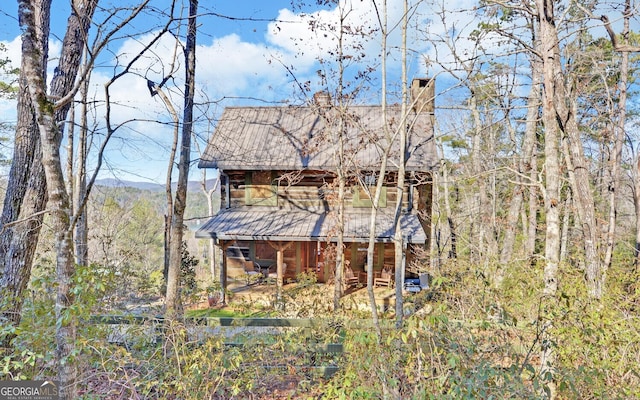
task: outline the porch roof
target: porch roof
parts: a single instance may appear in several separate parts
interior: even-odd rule
[[[337,234],[337,214],[325,211],[283,210],[274,210],[238,208],[239,209],[224,209],[205,223],[196,233],[196,238],[212,238],[222,240],[255,240],[278,241],[335,241]],[[369,236],[370,212],[349,211],[345,216],[345,223],[344,242],[367,242]],[[426,243],[426,236],[417,215],[412,213],[404,213],[401,218],[401,227],[404,239],[406,243],[422,244]],[[376,242],[391,242],[393,238],[393,214],[386,212],[378,212],[376,223]]]

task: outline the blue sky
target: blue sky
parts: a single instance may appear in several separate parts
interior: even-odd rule
[[[341,0],[340,6],[310,6],[301,10],[299,1],[281,0],[200,0],[197,58],[197,134],[201,151],[215,124],[215,118],[227,105],[299,103],[305,99],[295,82],[310,83],[311,91],[336,88],[331,77],[332,63],[318,63],[319,59],[334,60],[335,36],[328,27],[336,22],[340,14],[348,14],[345,25],[362,28],[367,34],[356,39],[349,38],[347,45],[360,47],[352,53],[364,57],[356,64],[349,65],[351,75],[373,66],[368,90],[359,100],[366,103],[379,103],[380,63],[380,35],[372,30],[378,26],[372,0]],[[181,114],[182,55],[178,54],[176,63],[172,63],[176,43],[171,35],[165,35],[152,50],[137,62],[131,72],[111,86],[114,123],[125,123],[109,144],[101,176],[133,180],[164,182],[172,133],[169,112],[159,96],[151,97],[147,87],[147,79],[159,82],[175,69],[165,88],[174,107]],[[436,76],[436,91],[444,94],[437,101],[447,102],[447,89],[454,81],[444,73],[445,67],[460,69],[453,57],[450,37],[455,37],[455,49],[462,58],[473,59],[478,54],[467,34],[478,27],[476,1],[412,0],[409,41],[409,77]],[[165,21],[161,11],[166,11],[168,0],[152,0],[151,4],[155,9],[134,20],[100,55],[91,79],[92,96],[101,104],[104,97],[104,84],[155,36]],[[19,66],[20,46],[16,1],[6,0],[0,4],[0,40],[9,50],[7,56]],[[68,15],[68,0],[53,0],[52,33],[50,43],[51,71],[55,64]],[[391,49],[400,45],[401,0],[387,0],[389,7],[388,26],[396,26],[388,39]],[[111,11],[137,2],[133,0],[101,0],[102,10],[95,16],[96,23],[103,22]],[[104,106],[91,111],[96,131],[92,150],[98,147],[104,134]],[[399,81],[400,60],[398,51],[391,51],[388,65],[391,88]],[[483,38],[484,51],[498,55],[507,50],[494,35]],[[0,118],[10,121],[15,118],[15,103],[0,100]],[[105,31],[126,13],[122,11],[110,20],[110,26],[100,25]],[[327,29],[310,30],[310,20]],[[190,179],[198,179],[201,173],[193,167]],[[98,32],[99,25],[93,25],[92,36]],[[171,30],[178,33],[178,24],[174,23]],[[605,33],[601,28],[593,34]],[[199,156],[194,148],[193,159]],[[328,77],[324,83],[320,76]]]
[[[305,100],[296,83],[311,82],[312,90],[331,89],[331,79],[324,85],[320,83],[320,69],[331,70],[330,64],[319,65],[318,59],[329,59],[335,41],[330,31],[309,30],[309,20],[328,24],[335,23],[339,12],[337,8],[313,6],[303,9],[287,0],[232,1],[200,2],[197,60],[198,102],[206,105],[199,108],[199,126],[197,135],[204,140],[215,124],[215,118],[225,106],[243,104],[274,104],[282,102],[298,103]],[[171,35],[165,35],[155,48],[138,62],[130,75],[112,85],[111,95],[115,104],[114,120],[129,122],[109,145],[102,177],[112,175],[125,179],[163,181],[166,175],[168,150],[172,132],[165,124],[171,122],[166,106],[157,96],[152,98],[147,89],[147,78],[159,83],[171,70],[171,56],[175,50],[175,41]],[[92,90],[97,100],[103,98],[104,83],[154,37],[164,22],[162,15],[152,12],[136,19],[100,56],[92,76]],[[0,39],[9,49],[8,56],[19,65],[20,45],[16,2],[6,1],[0,5]],[[51,72],[60,47],[68,14],[68,1],[53,0],[52,37],[50,42]],[[353,25],[360,24],[370,31],[377,26],[371,2],[355,0],[342,3],[343,10],[348,10],[349,16],[346,23]],[[351,67],[352,74],[372,65],[377,68],[380,49],[379,38],[374,34],[359,43],[362,47],[358,52],[365,55],[360,64]],[[177,111],[181,108],[182,58],[180,53],[174,78],[165,88]],[[98,134],[94,142],[95,148],[100,142],[100,128],[104,110],[99,108],[94,111]],[[3,117],[10,119],[15,107],[12,102],[2,101],[0,107]],[[390,21],[398,21],[401,1],[390,1]],[[131,1],[114,1],[99,3],[108,10],[110,2],[122,8]],[[153,5],[162,11],[167,1],[151,1]],[[365,101],[378,101],[374,90]],[[399,72],[398,62],[390,64],[390,70]],[[372,85],[379,79],[379,72],[373,72]],[[103,10],[94,20],[105,21]],[[192,176],[197,179],[199,173],[194,167]],[[161,119],[164,125],[148,122]],[[399,32],[395,30],[396,44]],[[177,23],[172,28],[177,33]]]

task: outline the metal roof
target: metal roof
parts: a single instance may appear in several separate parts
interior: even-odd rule
[[[337,223],[335,214],[328,212],[301,211],[257,209],[252,207],[244,208],[223,209],[203,225],[196,233],[196,238],[214,238],[222,240],[257,240],[280,241],[335,241]],[[345,227],[344,238],[345,242],[367,242],[369,237],[370,212],[352,212],[345,214]],[[403,214],[401,218],[401,227],[406,243],[426,243],[426,236],[416,214]],[[391,242],[393,238],[393,215],[389,213],[378,212],[376,223],[376,242]]]
[[[339,113],[336,108],[306,107],[227,107],[221,116],[199,164],[199,168],[218,168],[224,170],[336,170],[336,134],[339,130],[340,121],[344,121],[345,153],[348,157],[346,168],[369,169],[378,169],[383,149],[391,142],[392,159],[398,159],[398,139],[387,137],[383,131],[384,121],[380,106],[353,106]],[[436,168],[437,160],[433,136],[432,115],[428,113],[416,114],[411,112],[406,123],[411,128],[408,140],[408,154],[407,171],[430,171]],[[401,122],[401,115],[399,106],[388,107],[387,117],[388,133],[396,132]],[[388,170],[398,170],[390,161]]]

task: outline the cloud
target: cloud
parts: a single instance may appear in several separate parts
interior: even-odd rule
[[[286,70],[275,60],[291,60],[291,54],[278,48],[270,48],[262,44],[244,42],[238,34],[232,34],[214,39],[210,45],[199,45],[196,51],[198,63],[198,79],[208,87],[214,97],[230,96],[228,97],[245,96],[258,98],[265,97],[274,100],[268,93],[286,83]]]
[[[365,65],[375,62],[381,52],[379,31],[380,27],[376,15],[375,10],[371,2],[356,2],[349,0],[342,0],[335,8],[327,10],[321,10],[309,13],[295,13],[287,9],[281,9],[278,14],[276,22],[272,22],[267,26],[266,42],[271,46],[275,46],[291,57],[291,63],[301,70],[315,68],[319,62],[330,65],[337,62],[340,40],[342,40],[343,53],[353,59],[361,59],[360,64]],[[340,38],[340,31],[345,33]]]

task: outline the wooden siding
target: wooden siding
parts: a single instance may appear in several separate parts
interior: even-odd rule
[[[272,172],[272,186],[260,185],[260,198],[254,194],[258,189],[252,184],[250,176],[254,171],[231,171],[229,175],[230,203],[229,208],[237,208],[245,206],[272,206],[280,209],[305,210],[327,210],[333,208],[330,199],[332,195],[330,187],[333,178],[325,178],[321,181],[313,179],[305,179],[292,183],[286,183],[280,178],[287,173],[280,171]],[[370,201],[365,191],[360,185],[353,183],[345,193],[346,207],[363,208],[370,208]],[[397,198],[394,182],[395,176],[391,176],[386,182],[384,195],[379,204],[380,208],[394,209]],[[405,188],[402,200],[404,210],[408,209],[409,203],[409,188]],[[418,205],[417,200],[425,196],[414,190],[412,209]],[[222,198],[227,197],[223,194]]]

